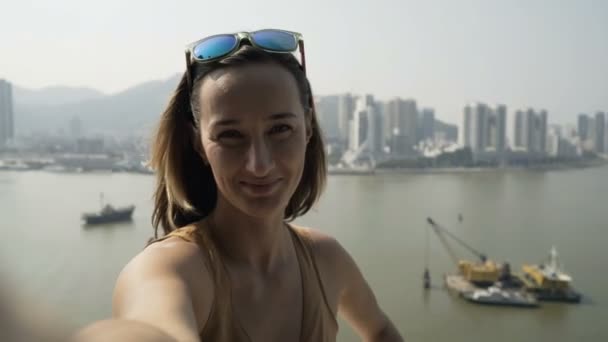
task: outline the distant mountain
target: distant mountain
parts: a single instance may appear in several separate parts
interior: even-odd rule
[[[13,94],[15,105],[38,106],[49,106],[60,105],[94,99],[104,97],[103,93],[97,90],[89,88],[83,88],[56,86],[32,90],[13,85]]]
[[[178,84],[180,75],[175,75],[167,80],[146,82],[128,89],[122,92],[110,95],[104,95],[94,91],[88,91],[89,96],[97,93],[99,96],[82,97],[79,101],[50,104],[32,103],[24,102],[15,96],[15,115],[17,133],[38,132],[55,132],[60,129],[68,130],[70,119],[77,117],[81,120],[85,134],[92,132],[110,132],[123,133],[149,129],[155,123],[167,102],[172,92]],[[73,92],[72,99],[86,94],[81,88]],[[61,94],[65,98],[70,96],[69,88],[61,88],[66,91]]]

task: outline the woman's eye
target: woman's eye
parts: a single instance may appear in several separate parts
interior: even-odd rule
[[[272,127],[269,133],[272,134],[277,134],[287,132],[292,130],[291,126],[284,124],[280,124],[282,125],[277,125]]]
[[[220,132],[222,133],[218,134],[217,139],[238,139],[243,137],[243,136],[239,131],[233,130],[227,130],[229,131]]]

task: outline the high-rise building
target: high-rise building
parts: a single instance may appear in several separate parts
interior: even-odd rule
[[[601,112],[597,112],[595,118],[595,140],[594,145],[596,153],[606,153],[606,136],[605,138],[606,122],[605,113]]]
[[[464,110],[463,133],[464,131],[463,145],[470,148],[475,153],[488,152],[492,151],[501,155],[506,149],[506,116],[507,110],[505,105],[498,105],[494,109],[483,103],[474,103],[465,106]]]
[[[520,110],[515,111],[514,132],[514,139],[513,143],[514,147],[522,147],[523,145],[523,132],[524,116],[524,112]]]
[[[358,99],[353,115],[353,119],[350,122],[350,132],[348,150],[342,159],[348,163],[356,163],[363,160],[374,160],[383,149],[383,125],[381,112],[379,107],[371,95],[367,95]]]
[[[548,120],[548,114],[546,110],[542,109],[539,113],[539,123],[540,125],[538,133],[539,133],[538,141],[539,147],[538,152],[545,153],[546,153],[547,132]]]
[[[470,128],[471,134],[471,149],[475,152],[481,152],[485,150],[487,137],[487,118],[489,109],[486,104],[481,103],[477,103],[472,107],[473,111],[472,113],[471,130]]]
[[[14,127],[13,106],[12,85],[8,82],[4,80],[0,79],[0,147],[4,146],[12,140],[14,139]]]
[[[547,135],[547,139],[546,152],[549,156],[563,158],[574,158],[578,156],[577,146],[575,145],[576,139],[569,138],[568,134],[568,129],[566,129],[556,125],[552,125],[548,130]]]
[[[413,152],[413,148],[418,141],[417,137],[418,123],[418,114],[417,105],[415,100],[403,100],[399,98],[394,98],[387,102],[385,106],[385,117],[386,123],[385,136],[389,141],[391,148],[391,152],[398,155],[408,155]]]
[[[348,139],[349,143],[349,150],[356,151],[362,148],[363,144],[367,140],[369,131],[369,121],[367,107],[358,104],[353,114],[353,118],[350,123],[350,135]]]
[[[493,112],[494,124],[490,128],[495,132],[494,137],[491,141],[495,148],[498,153],[503,153],[506,149],[506,125],[507,109],[505,105],[497,105]]]
[[[541,110],[537,113],[532,108],[528,108],[523,114],[523,118],[521,121],[521,142],[520,147],[530,153],[546,153],[547,129],[547,120],[548,115],[546,110]]]
[[[486,115],[487,105],[480,103],[473,103],[465,106],[464,111],[463,130],[464,134],[463,139],[463,145],[470,148],[474,152],[482,152],[485,146],[484,139],[486,137],[485,130]]]
[[[375,102],[372,104],[373,111],[371,111],[370,119],[372,122],[371,128],[373,131],[373,135],[370,150],[374,155],[379,155],[384,153],[385,139],[384,140],[385,135],[384,131],[385,125],[384,126],[385,117],[382,106],[379,103]]]
[[[338,104],[338,135],[339,139],[343,144],[348,145],[348,140],[350,132],[350,123],[353,118],[353,114],[355,109],[355,98],[349,93],[345,94],[339,95]]]
[[[340,140],[341,137],[339,127],[339,106],[340,96],[323,96],[315,99],[315,105],[320,126],[325,138],[329,141]]]
[[[589,123],[590,125],[589,119],[591,118],[585,114],[582,113],[578,115],[578,126],[577,128],[580,141],[582,142],[586,141],[589,137]]]
[[[463,124],[461,130],[462,133],[461,136],[460,142],[462,146],[469,147],[471,146],[471,134],[472,136],[471,130],[472,112],[472,108],[470,105],[466,105],[464,109],[463,118]]]
[[[418,121],[418,112],[417,105],[416,101],[412,99],[408,99],[403,101],[403,112],[400,112],[398,119],[398,126],[401,134],[405,134],[408,146],[406,148],[410,148],[415,145],[418,141],[417,133]]]
[[[421,110],[421,129],[418,135],[419,140],[430,140],[434,139],[435,114],[434,109],[430,108],[425,108]]]

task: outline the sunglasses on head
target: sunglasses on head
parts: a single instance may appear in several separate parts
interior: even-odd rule
[[[215,62],[232,54],[237,51],[245,43],[265,51],[272,53],[292,53],[299,49],[301,57],[301,65],[304,72],[306,72],[305,61],[304,44],[302,35],[299,33],[275,29],[266,29],[252,32],[241,32],[230,34],[223,34],[207,37],[187,45],[186,50],[187,81],[190,89],[192,86],[192,67],[193,63],[208,63]]]

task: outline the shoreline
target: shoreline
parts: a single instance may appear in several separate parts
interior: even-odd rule
[[[601,158],[588,161],[571,162],[552,164],[543,164],[528,166],[481,167],[447,167],[443,168],[439,167],[433,168],[387,168],[365,169],[328,169],[328,176],[369,176],[391,174],[451,174],[474,173],[518,172],[531,172],[564,171],[608,166],[608,159]],[[29,172],[34,171],[59,174],[79,174],[96,173],[129,174],[152,175],[154,174],[149,172],[133,171],[93,170],[81,171],[65,170],[59,171],[34,168],[4,168],[0,167],[0,172]]]
[[[338,172],[328,172],[330,176],[349,175],[364,175],[369,176],[389,174],[451,174],[474,173],[518,172],[535,172],[558,171],[565,171],[590,168],[602,167],[608,165],[608,160],[604,159],[598,159],[591,161],[565,163],[555,164],[543,164],[531,166],[516,166],[494,167],[462,167],[440,168],[378,168],[371,170],[364,171],[360,170],[354,170],[351,172],[345,169]]]

